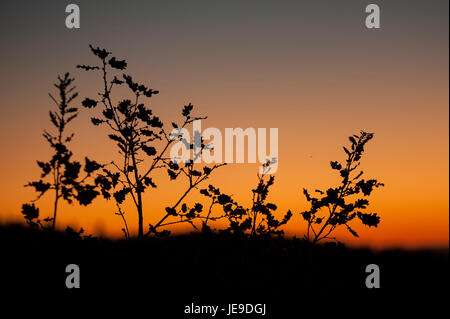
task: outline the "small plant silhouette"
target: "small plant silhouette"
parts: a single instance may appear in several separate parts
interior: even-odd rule
[[[275,178],[273,175],[268,176],[264,173],[257,175],[258,181],[256,188],[252,189],[252,208],[245,208],[233,200],[231,196],[223,193],[217,188],[210,184],[207,189],[202,189],[201,193],[211,199],[211,203],[209,208],[207,217],[203,223],[203,232],[211,232],[212,230],[208,225],[209,220],[215,220],[227,218],[229,222],[229,228],[220,231],[223,233],[230,233],[238,235],[248,235],[251,237],[273,236],[271,235],[283,236],[285,232],[279,228],[288,223],[292,216],[290,209],[280,221],[275,218],[274,213],[277,209],[276,205],[267,201],[270,187],[273,185]],[[212,217],[212,208],[216,205],[221,205],[223,212],[221,216]],[[263,168],[268,168],[272,162],[263,163]]]
[[[200,204],[196,204],[194,211],[187,212],[184,205],[178,210],[186,196],[202,182],[207,179],[214,170],[224,164],[209,167],[205,166],[201,171],[194,168],[194,161],[188,161],[183,164],[171,160],[167,154],[171,145],[179,140],[188,143],[181,134],[172,134],[167,131],[159,117],[153,114],[153,110],[142,102],[142,98],[150,98],[159,93],[159,91],[149,88],[142,84],[135,82],[131,76],[126,74],[110,76],[110,72],[117,70],[121,71],[127,69],[127,62],[111,56],[111,52],[90,46],[91,51],[100,61],[100,65],[78,65],[77,67],[86,71],[99,71],[102,79],[102,90],[98,93],[99,99],[84,98],[82,105],[90,109],[100,105],[101,110],[100,117],[92,117],[91,121],[95,126],[105,125],[113,132],[107,136],[115,142],[121,158],[120,162],[112,161],[109,168],[103,168],[103,173],[97,175],[96,182],[101,188],[101,192],[105,199],[113,198],[118,210],[117,215],[121,216],[124,223],[123,231],[126,238],[130,237],[128,226],[121,205],[125,200],[127,196],[131,197],[138,216],[138,238],[152,234],[159,235],[167,235],[169,231],[158,231],[159,228],[175,223],[186,222],[191,223],[192,219],[198,217],[197,213],[201,213]],[[144,233],[144,205],[143,196],[147,189],[158,187],[151,176],[158,169],[166,169],[171,180],[176,180],[180,174],[186,176],[189,185],[172,206],[166,208],[165,214],[158,223],[149,226],[149,230]],[[191,116],[193,105],[189,104],[182,108],[182,123],[171,122],[172,128],[180,132],[195,121],[207,118]],[[112,100],[112,92],[114,88],[120,86],[125,86],[131,91],[131,98],[126,98],[117,102]],[[165,221],[172,216],[181,218],[175,222]],[[201,143],[200,152],[206,147],[200,138],[197,142]],[[190,150],[194,145],[188,144]]]
[[[28,183],[26,187],[32,187],[39,193],[37,198],[31,203],[22,204],[22,213],[28,224],[43,227],[42,222],[51,222],[51,230],[55,229],[57,215],[59,202],[62,199],[71,204],[75,199],[80,204],[85,206],[91,203],[94,198],[99,194],[94,184],[86,183],[90,176],[102,166],[95,161],[85,158],[84,170],[85,176],[81,179],[80,172],[82,165],[77,161],[72,160],[73,153],[69,150],[67,145],[72,139],[74,134],[66,134],[66,129],[68,124],[78,116],[78,108],[68,106],[78,95],[72,85],[74,80],[68,72],[62,77],[58,75],[58,81],[55,85],[59,94],[59,100],[49,94],[50,98],[54,101],[57,107],[56,111],[49,111],[50,121],[56,129],[56,133],[49,133],[45,129],[43,135],[54,152],[52,157],[48,162],[36,161],[42,172],[39,180]],[[51,190],[54,191],[53,213],[53,217],[48,217],[42,220],[38,219],[39,215],[39,208],[35,206],[34,202],[38,200],[46,193]]]
[[[331,169],[339,171],[342,180],[338,187],[330,188],[325,191],[317,190],[315,191],[320,197],[313,197],[306,189],[302,190],[311,207],[309,210],[301,213],[304,219],[308,223],[307,232],[304,238],[313,243],[316,243],[324,239],[336,239],[329,236],[338,226],[345,226],[352,235],[359,237],[357,233],[352,229],[349,223],[356,218],[360,219],[363,224],[369,226],[377,227],[380,221],[379,216],[375,213],[363,213],[362,210],[367,208],[369,204],[368,198],[374,189],[385,185],[374,179],[370,179],[366,180],[362,178],[363,171],[355,172],[360,165],[360,161],[363,154],[366,143],[372,139],[375,134],[362,131],[359,135],[355,135],[348,137],[351,144],[350,150],[343,146],[347,158],[343,164],[336,161],[330,162]],[[326,211],[327,216],[318,215],[322,210]],[[355,200],[354,198],[362,194],[365,198],[359,198]]]

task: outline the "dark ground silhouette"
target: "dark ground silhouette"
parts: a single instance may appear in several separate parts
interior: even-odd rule
[[[308,313],[315,313],[315,317],[321,318],[328,314],[346,313],[352,318],[375,312],[386,313],[388,304],[395,307],[389,310],[403,314],[419,307],[425,307],[430,315],[442,307],[448,291],[448,250],[408,251],[393,250],[376,253],[366,249],[350,249],[342,245],[333,244],[312,246],[301,240],[265,238],[253,239],[233,236],[197,234],[136,240],[79,239],[76,233],[45,232],[19,226],[0,226],[1,267],[2,280],[1,286],[3,309],[15,303],[22,305],[17,310],[28,310],[49,315],[79,312],[89,317],[95,313],[105,315],[110,313],[131,318],[139,313],[148,318],[212,318],[208,316],[183,315],[184,306],[194,303],[201,305],[214,304],[225,306],[229,303],[266,303],[268,314],[264,318],[302,318]],[[369,290],[365,285],[365,266],[373,263],[379,265],[381,272],[381,288]],[[65,266],[73,263],[80,265],[81,288],[68,290],[65,285]],[[260,318],[255,315],[241,315],[227,318]],[[94,307],[88,310],[87,305]]]

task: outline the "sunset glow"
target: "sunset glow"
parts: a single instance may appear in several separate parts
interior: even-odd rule
[[[438,7],[428,6],[429,14],[418,14],[424,7],[405,15],[396,3],[388,3],[382,29],[370,32],[362,26],[361,7],[333,4],[325,11],[312,7],[285,3],[272,13],[265,3],[255,9],[251,5],[235,4],[226,6],[205,5],[207,13],[200,14],[186,4],[185,8],[161,5],[160,11],[144,10],[131,3],[127,13],[113,5],[107,8],[90,2],[91,10],[85,14],[82,28],[76,32],[54,26],[62,19],[55,13],[63,10],[59,6],[35,16],[29,14],[6,21],[14,29],[13,34],[2,38],[0,86],[2,101],[0,112],[0,142],[2,149],[0,160],[0,223],[24,222],[20,209],[22,204],[35,199],[35,192],[23,186],[40,175],[35,160],[47,160],[51,154],[41,132],[49,127],[48,110],[54,107],[48,95],[58,74],[71,72],[80,95],[73,104],[78,107],[85,97],[94,95],[102,86],[99,78],[76,69],[77,64],[94,62],[88,48],[89,44],[104,47],[128,62],[127,74],[161,92],[149,100],[154,112],[167,124],[180,117],[182,107],[190,102],[194,105],[194,113],[209,117],[201,122],[204,128],[215,127],[225,133],[225,128],[278,128],[279,163],[269,201],[278,204],[278,219],[290,208],[295,215],[285,229],[287,235],[303,237],[307,225],[299,213],[308,208],[302,189],[321,189],[337,185],[340,176],[328,166],[331,160],[345,160],[343,146],[348,145],[347,137],[363,130],[376,133],[374,138],[368,145],[361,164],[365,176],[379,179],[386,186],[373,192],[368,212],[377,212],[382,219],[378,228],[367,228],[356,222],[360,238],[356,241],[345,229],[338,232],[339,238],[352,245],[366,245],[376,248],[398,247],[411,248],[449,246],[449,165],[448,24],[448,2],[446,13]],[[122,237],[122,219],[114,214],[114,203],[99,197],[88,208],[62,203],[58,220],[59,227],[84,228],[88,234]],[[82,109],[80,115],[67,130],[76,133],[71,148],[76,159],[81,160],[86,156],[106,164],[118,156],[105,128],[93,127],[88,110]],[[231,164],[217,170],[203,186],[213,184],[245,206],[251,202],[251,190],[256,184],[259,164]],[[159,188],[144,194],[145,226],[159,219],[186,185],[169,182],[166,171],[161,171],[153,177]],[[136,234],[137,218],[134,206],[128,201],[124,207],[131,231]],[[38,203],[43,216],[51,215],[52,197],[49,193]],[[206,200],[196,190],[187,199],[188,203]],[[193,230],[190,225],[167,228],[179,233]],[[120,14],[134,16],[121,25],[117,24]]]

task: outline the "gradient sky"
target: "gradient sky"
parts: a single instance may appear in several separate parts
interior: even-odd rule
[[[304,187],[311,189],[332,187],[338,180],[329,167],[329,160],[341,160],[345,157],[341,146],[347,144],[347,136],[363,130],[375,132],[375,139],[369,144],[362,164],[367,176],[377,178],[387,185],[373,194],[370,210],[378,213],[382,220],[377,230],[356,226],[361,238],[356,241],[343,231],[337,235],[352,244],[361,244],[376,247],[420,247],[448,245],[449,206],[448,1],[374,1],[381,7],[381,30],[367,30],[364,25],[366,1],[258,1],[76,1],[81,10],[81,30],[68,30],[65,26],[65,6],[71,2],[51,1],[2,3],[0,18],[1,49],[0,54],[0,142],[2,153],[0,160],[0,221],[21,220],[20,205],[34,198],[34,192],[22,186],[40,175],[35,160],[46,160],[51,153],[41,135],[42,129],[50,127],[47,110],[53,106],[48,96],[57,75],[69,71],[73,74],[82,97],[89,96],[101,85],[98,78],[75,69],[76,64],[94,62],[87,44],[104,47],[130,63],[127,72],[162,93],[152,99],[153,109],[167,122],[178,116],[183,105],[192,101],[198,113],[209,115],[202,127],[279,127],[279,167],[270,199],[279,205],[280,215],[288,209],[299,212],[308,207],[300,191]],[[112,213],[112,203],[98,199],[88,209],[64,204],[58,217],[58,225],[82,226],[89,232],[120,236],[121,220]],[[93,128],[85,111],[70,128],[77,133],[71,147],[79,159],[86,155],[107,163],[116,155],[102,128]],[[243,203],[250,203],[250,190],[256,183],[257,165],[234,165],[219,170],[210,181]],[[165,174],[158,176],[160,187],[145,196],[146,222],[154,222],[174,199],[172,184],[168,184]],[[286,230],[288,234],[302,236],[306,225],[296,213]],[[135,227],[137,218],[131,206],[126,206],[130,224]],[[50,202],[45,199],[39,204],[44,215],[50,214]]]

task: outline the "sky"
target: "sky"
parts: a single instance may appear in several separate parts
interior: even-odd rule
[[[65,1],[14,2],[3,3],[0,15],[0,94],[0,142],[2,153],[0,160],[0,222],[24,222],[19,210],[22,203],[31,201],[35,195],[25,184],[40,177],[36,161],[48,159],[51,153],[41,133],[50,126],[48,110],[54,107],[47,93],[55,93],[53,85],[58,74],[71,72],[81,96],[73,103],[80,105],[83,97],[93,95],[101,86],[100,79],[75,68],[77,64],[94,63],[88,44],[103,47],[128,61],[127,72],[161,93],[150,100],[154,110],[167,124],[179,117],[182,106],[191,102],[199,114],[208,116],[201,126],[220,128],[279,128],[279,164],[270,200],[278,204],[279,218],[290,208],[295,215],[285,230],[289,236],[303,237],[306,225],[298,213],[307,209],[307,203],[301,192],[302,188],[314,189],[335,186],[340,180],[329,167],[330,160],[343,160],[348,136],[363,130],[375,133],[374,140],[369,143],[361,165],[367,177],[377,178],[386,185],[373,194],[368,212],[377,212],[382,219],[378,228],[366,228],[356,222],[359,240],[342,230],[336,235],[350,245],[366,245],[377,248],[397,247],[410,248],[448,246],[449,230],[449,206],[448,1],[376,1],[381,10],[381,29],[366,29],[364,22],[366,1],[126,1],[77,1],[81,11],[81,29],[66,29]],[[58,220],[60,226],[82,227],[89,233],[120,237],[121,219],[114,215],[114,204],[99,198],[90,207],[62,204]],[[76,158],[83,159],[86,155],[101,162],[109,162],[118,155],[105,130],[93,127],[89,120],[89,112],[84,110],[69,128],[76,134],[71,146]],[[251,189],[257,184],[257,164],[233,164],[220,169],[209,181],[247,206],[251,201]],[[166,174],[155,175],[159,187],[144,196],[146,225],[158,219],[183,186],[169,183]],[[124,205],[131,229],[135,230],[137,217],[132,205]],[[51,214],[51,198],[44,198],[38,203],[43,215]],[[201,198],[194,193],[188,202]],[[182,226],[174,231],[187,231]]]

